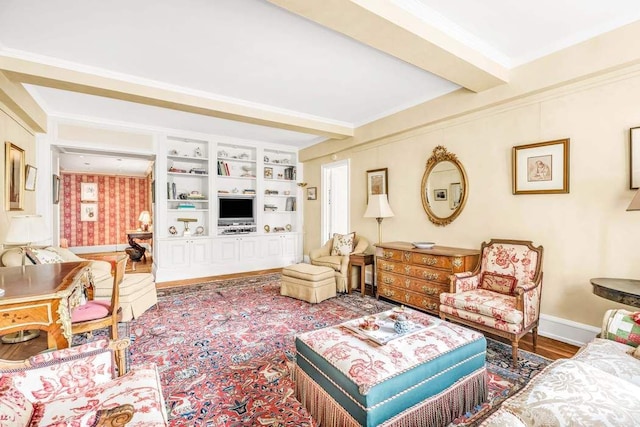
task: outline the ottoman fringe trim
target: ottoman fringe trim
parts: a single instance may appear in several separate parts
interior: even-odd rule
[[[447,425],[456,418],[471,410],[480,403],[486,401],[488,392],[485,379],[486,369],[482,368],[467,376],[462,378],[441,393],[418,403],[384,422],[381,426],[390,427],[436,426]],[[310,377],[296,365],[295,372],[296,384],[295,389],[297,398],[309,412],[316,422],[324,427],[356,427],[361,425],[356,420]]]
[[[359,423],[343,408],[324,390],[313,381],[303,370],[296,366],[295,371],[296,384],[295,389],[296,397],[308,411],[316,422],[323,427],[360,427]]]

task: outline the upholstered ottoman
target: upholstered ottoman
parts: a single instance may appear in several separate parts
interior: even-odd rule
[[[157,305],[157,293],[154,278],[151,273],[133,273],[125,275],[119,289],[119,301],[122,312],[122,321],[129,321],[140,316],[148,309],[154,305]],[[112,286],[113,281],[111,281],[111,285],[107,287],[95,285],[94,298],[98,300],[108,300],[111,298]]]
[[[425,327],[394,338],[382,345],[373,341],[362,333],[354,332],[354,322],[361,325],[362,319],[300,334],[296,338],[296,396],[322,427],[389,426],[444,426],[487,399],[485,360],[486,356],[486,340],[481,333],[412,310],[410,320]],[[385,321],[378,327],[380,331],[388,329],[393,335],[393,322]],[[389,318],[393,311],[377,314]]]
[[[281,282],[281,295],[289,296],[312,303],[318,303],[326,299],[331,298],[336,296],[336,285],[335,281],[334,270],[328,267],[317,266],[302,263],[283,268]]]

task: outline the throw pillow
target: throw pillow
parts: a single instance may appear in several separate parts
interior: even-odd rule
[[[601,337],[628,345],[634,347],[640,346],[640,325],[635,322],[633,318],[636,313],[621,309],[613,309],[606,312],[603,321],[603,328],[601,332]]]
[[[343,235],[342,234],[334,233],[333,238],[333,243],[331,251],[331,256],[340,256],[349,255],[353,251],[354,245],[355,236],[355,232]]]
[[[34,409],[33,405],[19,390],[14,387],[11,377],[5,375],[0,380],[0,425],[7,426],[26,426],[30,424]]]
[[[513,295],[513,292],[517,284],[517,280],[514,276],[503,275],[495,273],[489,272],[484,272],[482,275],[479,286],[480,289],[484,289],[508,295]]]
[[[35,264],[47,264],[60,263],[64,262],[60,255],[53,251],[44,249],[26,248],[26,256]]]

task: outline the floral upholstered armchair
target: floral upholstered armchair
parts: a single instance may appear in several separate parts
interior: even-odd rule
[[[513,364],[517,365],[518,341],[531,330],[533,334],[533,346],[536,350],[542,286],[542,272],[543,246],[536,247],[529,241],[493,239],[482,244],[480,261],[473,272],[457,273],[451,277],[450,292],[440,294],[440,318],[454,321],[488,333],[509,339],[512,344]]]
[[[332,268],[335,272],[336,288],[337,292],[350,292],[351,287],[358,282],[352,279],[348,270],[350,254],[355,253],[363,253],[369,248],[369,241],[365,238],[358,235],[354,232],[344,235],[335,233],[333,238],[329,239],[321,248],[311,250],[309,254],[310,261],[312,265],[323,266]]]
[[[82,427],[86,426],[117,427],[127,424],[140,427],[145,426],[154,427],[167,425],[167,416],[160,381],[156,367],[152,364],[136,366],[128,372],[118,376],[113,358],[128,345],[128,340],[109,342],[105,338],[79,346],[38,354],[25,361],[0,361],[0,426],[61,426]]]

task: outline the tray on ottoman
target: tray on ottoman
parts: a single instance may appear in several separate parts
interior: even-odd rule
[[[343,426],[448,425],[451,421],[485,400],[487,391],[485,377],[486,341],[483,334],[419,312],[412,312],[410,319],[426,327],[380,345],[346,327],[353,320],[339,325],[301,334],[296,337],[296,395],[318,423],[324,427]]]

